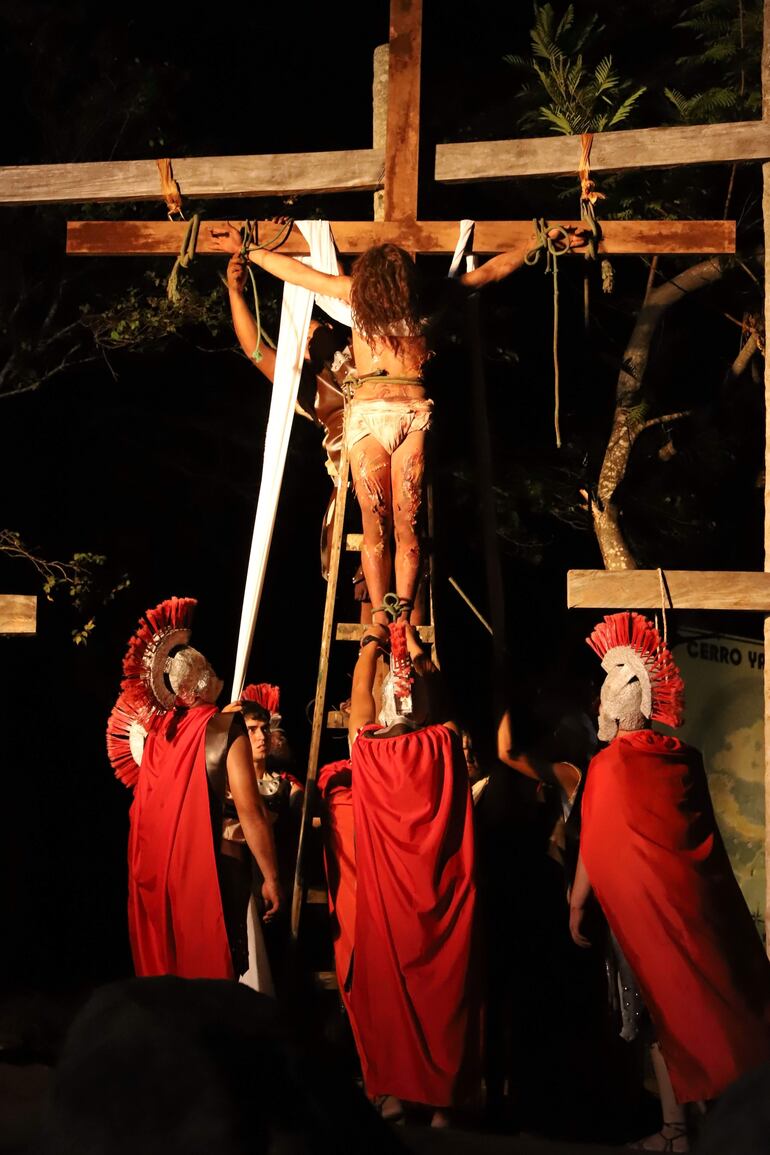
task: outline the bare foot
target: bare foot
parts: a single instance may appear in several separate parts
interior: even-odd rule
[[[451,1125],[448,1113],[445,1109],[437,1108],[433,1114],[431,1122],[431,1127],[438,1128],[449,1128]]]
[[[690,1151],[687,1124],[679,1122],[664,1123],[660,1131],[636,1142],[627,1144],[627,1148],[644,1151],[653,1151],[673,1153],[684,1153]]]
[[[396,1123],[403,1121],[403,1105],[400,1099],[391,1095],[383,1095],[381,1096],[376,1096],[371,1100],[374,1106],[383,1119],[389,1122]]]

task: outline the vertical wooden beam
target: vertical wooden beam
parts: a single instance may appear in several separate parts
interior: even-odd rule
[[[372,148],[385,150],[387,135],[388,100],[389,44],[384,44],[375,48],[373,56],[373,119]],[[373,220],[378,221],[385,220],[384,189],[377,189],[373,196]]]
[[[305,885],[304,876],[307,842],[317,799],[316,783],[323,727],[326,720],[324,709],[327,687],[330,649],[333,633],[335,605],[342,547],[349,474],[349,461],[346,449],[343,445],[338,468],[338,483],[330,550],[326,593],[311,736],[297,854],[291,911],[291,935],[294,942],[298,939]]]
[[[385,163],[384,214],[386,220],[394,221],[406,219],[415,220],[417,216],[420,100],[420,71],[422,24],[422,0],[391,0],[388,84],[388,107]]]
[[[764,671],[764,736],[765,758],[765,847],[766,897],[765,908],[766,950],[770,939],[768,932],[770,925],[770,671],[767,666],[770,655],[770,617],[766,617],[764,625],[765,664]],[[770,570],[770,367],[765,356],[765,478],[764,501],[764,570]],[[764,273],[764,312],[766,331],[770,321],[770,163],[764,163],[763,171]],[[770,0],[764,0],[763,39],[761,76],[762,92],[762,119],[765,124],[770,123]]]

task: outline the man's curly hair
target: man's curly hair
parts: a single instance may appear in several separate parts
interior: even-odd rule
[[[382,341],[398,355],[404,338],[420,337],[425,332],[421,306],[422,292],[421,278],[414,261],[406,251],[392,244],[374,245],[358,257],[351,270],[352,282],[350,299],[354,326],[369,345],[376,340]]]

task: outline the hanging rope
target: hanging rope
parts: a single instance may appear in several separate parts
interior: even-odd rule
[[[581,188],[580,197],[581,220],[589,235],[587,245],[586,258],[595,260],[597,256],[597,248],[600,237],[600,230],[596,216],[594,206],[597,200],[605,198],[604,194],[595,189],[595,184],[590,175],[590,156],[593,139],[593,133],[583,133],[581,137],[581,158],[579,168],[579,173]]]
[[[170,273],[167,284],[167,297],[175,306],[180,300],[179,277],[181,269],[186,269],[194,259],[195,255],[200,224],[200,214],[196,213],[188,223],[178,256]]]
[[[581,137],[581,159],[579,167],[579,174],[581,187],[580,196],[581,221],[589,234],[588,249],[585,258],[595,260],[598,256],[598,246],[601,239],[601,228],[597,219],[594,206],[598,200],[605,199],[605,195],[597,190],[590,174],[590,156],[593,139],[593,133],[583,133]],[[612,293],[614,286],[614,272],[611,262],[606,257],[601,260],[602,291],[606,294]],[[588,324],[588,303],[586,299],[586,328]]]
[[[169,220],[185,220],[182,208],[182,197],[180,188],[173,175],[172,163],[169,158],[163,158],[156,161],[160,175],[161,187],[161,193],[166,203]]]
[[[251,284],[254,300],[254,312],[257,331],[257,342],[251,357],[256,364],[262,360],[263,355],[260,348],[263,338],[258,292],[255,276],[247,254],[253,249],[264,249],[271,250],[279,247],[286,241],[292,230],[294,222],[291,218],[281,223],[280,227],[273,237],[263,243],[259,243],[257,233],[257,223],[254,219],[245,221],[242,231],[242,243],[239,257],[245,261]]]
[[[604,199],[604,194],[597,191],[590,175],[590,155],[593,138],[593,133],[583,133],[581,137],[581,158],[578,171],[580,180],[580,213],[582,226],[587,236],[585,256],[586,260],[593,261],[597,259],[599,242],[601,235],[594,207],[597,199]],[[584,329],[588,330],[590,323],[590,283],[586,267],[584,273]],[[602,287],[605,292],[610,291],[607,286],[605,274],[613,272],[608,262],[602,261]]]
[[[559,304],[558,273],[558,260],[560,256],[569,251],[570,245],[569,235],[566,229],[560,226],[550,226],[546,220],[541,218],[533,220],[537,241],[536,245],[525,255],[525,264],[532,266],[538,263],[542,254],[545,254],[545,274],[551,273],[553,278],[553,342],[554,386],[554,423],[556,444],[557,448],[561,448],[560,422],[560,399],[559,376],[558,342]]]

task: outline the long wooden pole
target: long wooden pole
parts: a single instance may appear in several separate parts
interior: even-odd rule
[[[304,859],[308,834],[315,811],[317,775],[322,735],[325,722],[325,707],[330,651],[334,621],[339,570],[343,541],[343,533],[349,474],[349,462],[346,448],[343,444],[338,472],[338,484],[330,551],[327,583],[313,719],[297,857],[291,914],[291,933],[294,940],[298,938],[304,892]]]
[[[764,648],[765,652],[764,685],[765,808],[765,908],[766,950],[768,945],[767,929],[770,924],[770,671],[767,666],[770,653],[770,615],[764,621]],[[764,502],[764,570],[770,572],[770,368],[766,354],[765,359],[765,479]],[[765,331],[770,333],[770,163],[764,163],[763,171],[764,275],[764,309]],[[762,109],[763,125],[770,127],[770,0],[764,0],[762,66]]]

